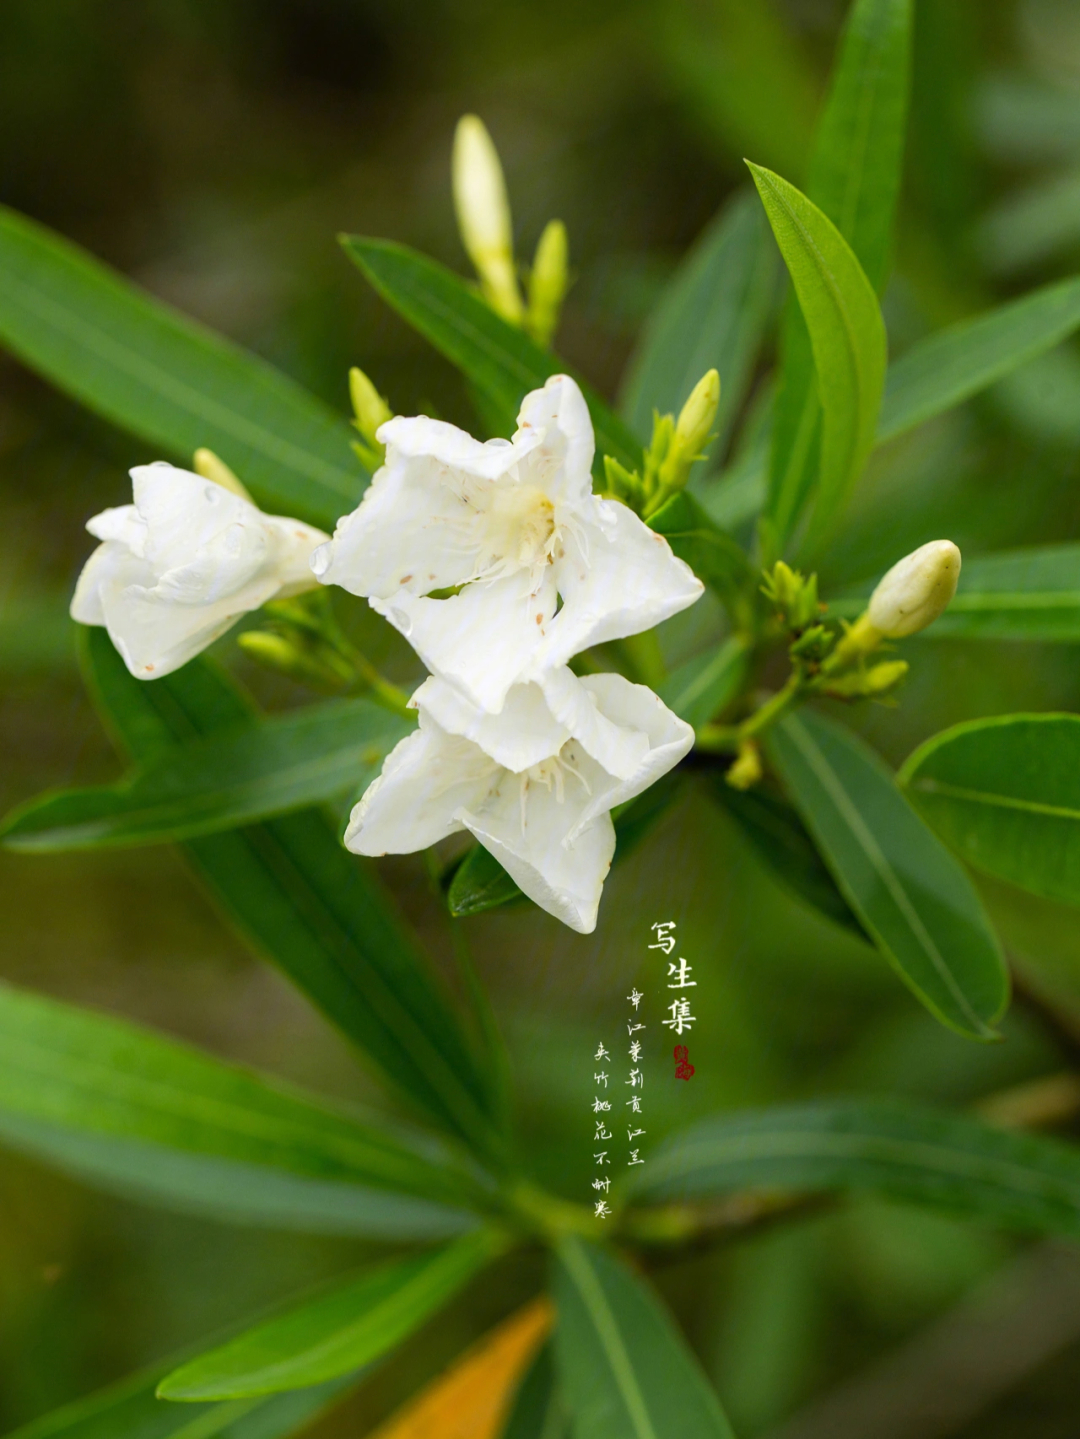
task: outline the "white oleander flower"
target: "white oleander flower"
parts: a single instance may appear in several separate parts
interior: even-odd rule
[[[536,681],[512,687],[501,712],[495,716],[469,703],[453,685],[438,677],[430,677],[412,697],[420,718],[419,729],[398,744],[352,813],[345,837],[346,847],[359,854],[406,853],[423,849],[456,832],[468,829],[537,904],[580,933],[594,930],[602,887],[614,854],[615,834],[609,810],[640,793],[678,763],[693,745],[694,730],[671,712],[651,690],[612,673],[578,678],[562,667]]]
[[[450,424],[423,417],[395,417],[378,429],[387,457],[356,511],[340,520],[332,541],[315,552],[311,564],[319,579],[365,597],[407,637],[429,670],[453,682],[478,707],[498,713],[512,684],[526,682],[593,645],[644,631],[698,600],[704,587],[685,563],[626,506],[593,495],[591,475],[595,441],[587,406],[575,381],[557,375],[524,399],[514,439],[480,442]],[[431,592],[449,589],[459,592],[436,599]]]
[[[131,469],[134,503],[106,510],[88,521],[87,530],[102,542],[83,567],[71,605],[71,616],[80,623],[104,626],[131,673],[138,679],[156,679],[180,667],[228,629],[239,617],[276,597],[298,593],[314,586],[309,564],[312,551],[327,538],[324,533],[297,520],[264,514],[250,501],[216,483],[163,461]]]

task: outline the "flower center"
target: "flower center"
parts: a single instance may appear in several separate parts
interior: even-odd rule
[[[552,559],[558,536],[554,507],[544,491],[533,485],[512,484],[495,486],[484,509],[479,551],[472,579],[501,579],[522,569],[531,571],[534,587],[538,584],[544,569]]]
[[[582,785],[586,793],[591,795],[591,789],[586,779],[577,767],[577,757],[572,741],[568,741],[556,756],[548,757],[519,774],[519,788],[522,836],[525,834],[527,819],[527,799],[530,788],[535,785],[543,785],[550,793],[553,789],[557,803],[561,804],[565,801],[566,785],[566,776],[570,775]]]

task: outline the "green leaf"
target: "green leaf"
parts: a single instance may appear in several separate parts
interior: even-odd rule
[[[440,264],[398,243],[355,236],[342,236],[342,246],[382,298],[466,376],[501,414],[516,416],[525,393],[541,387],[552,374],[568,372],[568,367],[555,356],[536,345],[524,332],[496,315],[458,276]],[[607,452],[631,470],[640,465],[641,447],[631,432],[590,387],[579,379],[595,427],[598,458]]]
[[[685,490],[672,496],[646,521],[653,531],[665,537],[675,555],[686,562],[700,579],[710,587],[731,608],[736,608],[754,576],[746,554],[736,541],[716,524],[697,500]]]
[[[880,444],[958,405],[1070,336],[1080,325],[1080,277],[1051,284],[989,312],[937,332],[915,345],[889,367],[876,440]]]
[[[469,850],[453,874],[447,893],[447,903],[451,914],[457,918],[470,916],[524,898],[522,890],[489,852],[478,844]],[[670,773],[612,815],[616,836],[615,864],[626,858],[647,835],[681,790],[681,776]]]
[[[457,1016],[409,932],[405,930],[370,871],[343,849],[328,819],[320,811],[304,811],[243,829],[186,842],[185,854],[228,919],[255,948],[280,967],[336,1025],[357,1042],[400,1092],[432,1117],[487,1152],[498,1144],[491,1116],[496,1112],[493,1082],[474,1057]],[[250,701],[204,656],[173,674],[146,684],[130,677],[103,629],[83,628],[80,637],[86,677],[96,705],[123,749],[142,762],[215,730],[237,725],[252,711]]]
[[[651,441],[653,412],[678,414],[694,386],[710,368],[717,368],[721,382],[720,402],[716,417],[717,449],[722,449],[734,417],[740,412],[770,317],[778,280],[775,247],[755,195],[739,195],[722,208],[675,272],[649,320],[628,365],[620,406],[623,416],[644,445]]]
[[[991,554],[964,561],[956,594],[944,614],[920,634],[921,639],[945,639],[1068,642],[1080,641],[1080,545],[1066,544]],[[868,583],[860,594],[843,596],[829,602],[832,613],[852,619],[863,611],[874,584]]]
[[[474,1226],[470,1216],[427,1200],[460,1205],[476,1195],[475,1184],[428,1140],[423,1148],[278,1081],[267,1079],[126,1023],[0,985],[0,1139],[110,1188],[229,1220],[335,1233],[434,1238]]]
[[[731,1428],[695,1357],[650,1288],[606,1250],[567,1236],[558,1247],[554,1284],[558,1313],[555,1347],[560,1381],[572,1418],[574,1439],[733,1439]]]
[[[315,1385],[373,1363],[417,1329],[506,1248],[506,1241],[492,1231],[480,1231],[444,1248],[381,1266],[283,1313],[173,1371],[157,1387],[162,1398],[188,1401],[241,1398]]]
[[[28,366],[102,416],[190,467],[195,448],[208,446],[232,467],[263,506],[332,530],[338,517],[355,507],[367,478],[350,452],[350,427],[321,403],[275,369],[135,287],[76,246],[13,211],[0,207],[0,341]]]
[[[1000,947],[974,887],[963,869],[909,805],[879,757],[850,731],[806,710],[783,720],[769,735],[768,752],[791,794],[848,904],[903,980],[936,1017],[961,1034],[988,1040],[1008,1000],[1007,976]]]
[[[894,219],[901,178],[910,76],[912,0],[857,0],[849,12],[825,108],[816,133],[807,186],[808,199],[837,227],[874,288],[880,291],[887,277]],[[797,281],[795,298],[787,305],[766,517],[773,545],[781,550],[796,528],[817,479],[822,458],[822,444],[820,394],[831,395],[804,317],[805,303]]]
[[[856,0],[849,12],[830,94],[817,134],[808,177],[807,194],[833,222],[850,245],[875,289],[881,292],[888,274],[894,221],[901,180],[911,71],[912,0]]]
[[[1055,171],[1008,195],[985,216],[978,227],[977,240],[982,260],[992,273],[1008,275],[1046,262],[1058,254],[1074,252],[1080,233],[1080,175],[1072,168],[1065,172]]]
[[[1069,714],[1022,714],[990,718],[958,725],[926,741],[908,759],[897,777],[922,815],[946,843],[972,865],[1031,892],[1072,904],[1080,904],[1080,716]]]
[[[46,1415],[9,1435],[7,1439],[289,1439],[334,1405],[351,1385],[351,1380],[338,1380],[310,1389],[274,1397],[188,1407],[167,1404],[156,1396],[156,1386],[168,1368],[159,1367]]]
[[[838,887],[795,809],[784,801],[759,787],[744,792],[728,785],[722,773],[710,772],[706,777],[704,788],[706,794],[732,817],[764,866],[785,889],[829,919],[865,939],[867,934]]]
[[[873,446],[885,376],[887,353],[884,324],[874,291],[846,241],[827,216],[793,186],[771,172],[751,164],[751,170],[790,274],[809,335],[822,411],[821,463],[813,525],[821,533],[842,507]],[[781,494],[774,492],[772,515],[782,513]]]
[[[1080,1149],[1051,1139],[999,1129],[975,1119],[906,1102],[839,1099],[795,1106],[771,1108],[709,1119],[662,1143],[633,1182],[632,1191],[637,1201],[687,1200],[753,1189],[802,1191],[873,1190],[1022,1230],[1080,1235]]]
[[[745,635],[732,635],[714,650],[707,651],[676,667],[659,688],[660,697],[677,714],[688,723],[696,727],[705,724],[728,705],[739,692],[746,674],[751,646]]]
[[[352,793],[367,785],[389,750],[415,726],[366,699],[333,701],[271,717],[254,726],[246,720],[229,732],[193,742],[149,761],[116,785],[53,793],[24,804],[0,824],[0,840],[11,849],[40,852],[138,845],[186,839],[230,829]]]
[[[541,1347],[528,1369],[515,1396],[500,1439],[570,1439],[569,1423],[562,1398],[556,1386],[553,1343],[549,1340]]]

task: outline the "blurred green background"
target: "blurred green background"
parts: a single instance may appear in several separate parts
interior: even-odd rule
[[[340,230],[392,236],[465,268],[452,220],[448,156],[456,117],[470,109],[486,119],[504,159],[522,254],[552,214],[568,222],[575,275],[559,349],[611,395],[640,324],[680,256],[743,177],[744,154],[798,181],[844,7],[838,0],[660,0],[645,3],[496,0],[113,0],[6,0],[0,8],[0,199],[73,237],[160,295],[260,352],[344,411],[348,365],[362,364],[397,409],[472,422],[460,380],[371,295],[334,240]],[[959,1104],[1060,1069],[1080,1046],[1080,935],[1075,914],[998,887],[986,890],[1022,982],[1001,1046],[979,1047],[937,1027],[872,953],[778,891],[718,812],[698,797],[678,808],[608,883],[597,935],[582,939],[533,909],[504,910],[464,923],[512,1046],[533,1163],[570,1197],[589,1198],[593,1049],[619,1035],[631,984],[645,990],[654,1035],[663,988],[648,925],[673,918],[696,974],[693,1084],[666,1084],[659,1040],[647,1055],[649,1144],[692,1112],[834,1092],[902,1093]],[[1080,1410],[1080,1262],[1066,1250],[1026,1249],[992,1232],[880,1201],[857,1201],[660,1265],[655,1272],[743,1436],[850,1439],[945,1435],[1072,1437]],[[1075,0],[918,0],[912,125],[895,276],[884,303],[894,355],[928,330],[1077,267],[1080,260],[1080,9]],[[6,1152],[0,1155],[0,1429],[2,1433],[361,1259],[356,1246],[225,1227],[103,1196]],[[231,938],[170,850],[41,859],[0,853],[0,977],[84,1004],[112,1010],[326,1091],[381,1102],[343,1044],[302,1000]],[[5,807],[47,786],[111,778],[118,766],[80,688],[65,609],[95,511],[125,501],[127,466],[155,458],[0,356],[0,794]],[[878,454],[823,570],[823,592],[878,572],[913,545],[946,534],[970,553],[1080,536],[1080,354],[1063,347],[969,405]],[[942,725],[982,713],[1080,707],[1076,648],[970,647],[922,641],[906,647],[915,670],[898,708],[868,707],[855,721],[893,763]],[[316,1433],[359,1435],[535,1285],[528,1265],[508,1268],[425,1331]],[[449,925],[418,855],[381,864],[403,907],[451,974]],[[357,605],[355,621],[398,680],[412,678],[408,652]],[[227,639],[217,649],[273,705],[298,697],[245,668]],[[693,649],[695,623],[671,626],[671,653]]]

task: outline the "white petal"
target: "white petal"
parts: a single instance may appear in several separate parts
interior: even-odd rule
[[[540,440],[539,446],[530,456],[527,467],[529,482],[541,484],[551,499],[577,505],[592,493],[591,469],[595,451],[594,431],[587,406],[578,384],[566,374],[550,377],[544,387],[527,395],[522,403],[514,441],[517,445],[523,437],[532,435]]]
[[[381,774],[369,787],[352,812],[343,842],[355,853],[374,856],[389,853],[408,853],[423,849],[464,828],[456,813],[466,806],[482,806],[501,773],[496,765],[465,738],[446,734],[439,726],[422,718],[420,730],[402,740],[386,758]]]
[[[262,605],[279,591],[273,577],[256,581],[238,593],[209,604],[177,604],[159,596],[154,588],[116,582],[99,587],[105,627],[131,673],[139,679],[157,679],[181,667],[227,631],[243,614]]]
[[[577,525],[564,531],[564,554],[553,563],[556,584],[563,603],[536,658],[536,664],[547,667],[564,664],[573,656],[593,645],[635,634],[650,628],[697,601],[704,587],[686,564],[673,555],[665,539],[648,529],[630,509],[616,502],[594,499]]]
[[[90,534],[102,541],[118,541],[140,557],[144,555],[148,529],[145,521],[141,518],[135,505],[131,504],[107,509],[88,521],[85,527]]]
[[[675,766],[693,747],[695,730],[676,715],[646,686],[634,684],[616,673],[584,676],[581,683],[595,698],[599,712],[616,727],[647,735],[649,746],[633,775],[619,777],[610,790],[593,798],[583,810],[583,822],[638,795]]]
[[[457,585],[470,578],[483,547],[483,498],[540,440],[529,436],[516,446],[504,440],[481,443],[451,424],[422,417],[395,417],[379,428],[378,436],[387,446],[386,464],[377,472],[357,509],[339,521],[332,541],[314,557],[313,568],[321,583],[338,585],[359,596],[389,599],[401,588],[414,596]]]
[[[132,555],[124,545],[116,541],[108,540],[96,547],[86,562],[78,579],[70,607],[71,617],[78,622],[89,625],[104,626],[106,622],[103,600],[105,590],[133,582],[140,583],[153,582],[150,567]]]
[[[459,688],[472,703],[498,714],[509,690],[536,656],[555,610],[556,595],[549,565],[538,594],[532,594],[529,575],[522,573],[503,579],[469,585],[458,594],[442,600],[414,596],[400,590],[390,601],[372,598],[371,605],[405,635],[427,668]]]
[[[500,765],[511,771],[519,772],[557,755],[570,736],[570,731],[555,718],[539,685],[515,685],[508,693],[502,711],[494,715],[469,702],[455,687],[443,679],[433,676],[423,684],[412,698],[422,714],[429,714],[446,732],[468,738]],[[586,705],[596,713],[591,697],[583,691]]]
[[[582,827],[582,805],[568,787],[561,804],[554,792],[533,784],[527,793],[523,825],[520,795],[521,778],[507,774],[494,797],[479,812],[460,811],[459,818],[535,903],[578,932],[591,933],[595,928],[601,891],[614,854],[616,834],[606,812]],[[572,841],[569,836],[576,827],[578,833]]]
[[[650,737],[639,728],[614,721],[603,713],[592,690],[568,668],[564,666],[542,673],[539,683],[550,711],[591,757],[611,776],[627,780],[637,773],[650,749]],[[518,686],[522,689],[535,687]]]

